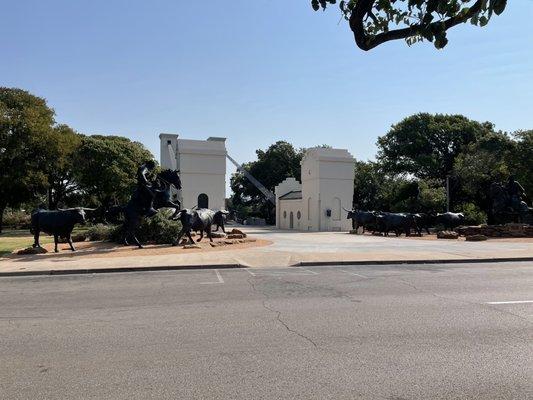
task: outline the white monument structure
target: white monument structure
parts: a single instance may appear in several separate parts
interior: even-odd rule
[[[182,190],[178,192],[178,197],[183,208],[209,208],[215,210],[225,209],[226,169],[226,155],[225,138],[211,137],[206,140],[198,140],[180,139],[177,134],[171,134],[161,133],[160,138],[160,161],[162,168],[167,168],[180,170],[180,176],[182,184]]]
[[[275,188],[276,202],[276,226],[280,229],[289,229],[307,231],[338,231],[351,229],[351,220],[347,220],[342,208],[351,209],[352,205],[354,189],[354,158],[347,150],[316,147],[307,150],[301,163],[301,183],[293,177],[287,178]]]

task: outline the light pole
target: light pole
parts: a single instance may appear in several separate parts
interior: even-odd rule
[[[447,212],[450,212],[450,175],[447,175],[446,178],[446,208]]]

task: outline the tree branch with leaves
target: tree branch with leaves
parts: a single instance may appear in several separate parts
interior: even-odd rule
[[[339,7],[344,18],[348,23],[353,33],[356,44],[360,49],[368,51],[386,42],[394,40],[405,39],[408,45],[425,40],[433,43],[438,50],[444,48],[448,42],[447,31],[454,26],[468,22],[474,25],[482,27],[486,25],[494,15],[500,15],[506,8],[507,0],[343,0],[339,2]],[[338,0],[312,0],[311,5],[315,11],[324,10],[330,5],[336,4]]]

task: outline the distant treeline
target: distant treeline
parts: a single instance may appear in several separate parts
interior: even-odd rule
[[[449,115],[420,113],[409,117],[392,126],[388,133],[377,139],[378,152],[375,161],[357,161],[355,167],[355,185],[353,206],[360,209],[399,212],[444,212],[446,207],[446,180],[449,176],[451,210],[465,213],[468,223],[481,223],[486,221],[491,203],[489,190],[492,182],[504,182],[512,175],[525,187],[528,197],[533,199],[533,130],[525,130],[512,133],[497,131],[492,123],[473,121],[461,115]],[[266,150],[257,150],[258,160],[244,165],[249,171],[268,188],[273,191],[276,185],[289,176],[300,177],[300,163],[305,149],[296,149],[289,143],[280,141],[272,145]],[[238,173],[231,178],[231,186],[234,192],[230,204],[241,218],[252,216],[262,217],[273,223],[275,219],[274,208],[242,174]]]
[[[2,218],[6,209],[31,209],[41,205],[50,208],[84,205],[94,206],[126,202],[135,183],[135,172],[138,165],[148,159],[153,159],[153,155],[140,143],[118,136],[84,135],[63,124],[56,124],[54,110],[48,106],[45,100],[20,89],[10,88],[0,88],[0,182],[0,233],[2,226]]]
[[[495,130],[493,123],[473,121],[461,115],[447,115],[422,113],[405,118],[377,140],[378,151],[375,161],[357,161],[355,167],[355,186],[353,207],[367,210],[418,212],[444,212],[446,204],[445,181],[449,176],[452,211],[464,212],[469,222],[485,222],[490,206],[489,190],[491,182],[502,182],[512,175],[523,185],[530,199],[533,198],[533,130],[525,130],[509,133]],[[83,205],[92,207],[126,202],[135,183],[135,172],[138,165],[154,156],[141,144],[119,136],[84,135],[63,124],[56,124],[54,110],[48,106],[45,100],[20,89],[0,88],[0,221],[0,231],[4,212],[7,208],[29,210],[40,205],[51,208]],[[271,191],[288,176],[300,177],[300,165],[305,149],[297,149],[289,143],[280,140],[265,150],[256,150],[258,160],[243,165]],[[229,202],[230,207],[240,219],[252,216],[261,217],[273,224],[275,217],[274,208],[255,187],[239,172],[231,177],[232,195]]]

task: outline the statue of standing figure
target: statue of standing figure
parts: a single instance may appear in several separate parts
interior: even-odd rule
[[[510,176],[506,184],[494,183],[491,186],[491,190],[492,206],[491,210],[492,214],[497,220],[505,222],[512,222],[514,216],[518,216],[518,222],[525,222],[529,220],[533,214],[533,209],[528,206],[528,198],[524,189],[520,183],[516,180],[514,176]]]

